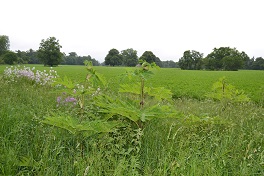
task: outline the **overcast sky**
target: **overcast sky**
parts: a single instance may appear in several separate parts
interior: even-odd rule
[[[264,0],[0,0],[0,35],[5,35],[9,36],[10,42],[10,49],[14,51],[17,50],[26,51],[30,49],[37,50],[42,39],[46,39],[52,36],[56,37],[62,46],[62,53],[76,52],[80,56],[85,56],[90,55],[94,58],[102,62],[110,49],[115,48],[120,51],[130,48],[138,51],[138,56],[142,55],[144,51],[151,51],[162,60],[172,60],[177,61],[182,56],[184,51],[189,50],[195,50],[207,55],[216,47],[235,47],[240,51],[244,51],[251,57],[264,57],[264,14],[263,10],[264,4]]]

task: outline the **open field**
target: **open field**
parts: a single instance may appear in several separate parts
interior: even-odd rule
[[[24,80],[8,83],[0,79],[1,98],[0,105],[0,175],[118,175],[146,175],[153,176],[168,175],[201,176],[206,175],[215,176],[230,175],[249,176],[264,175],[264,129],[263,89],[264,75],[263,71],[214,72],[204,71],[185,71],[174,69],[162,69],[154,71],[155,75],[148,80],[147,85],[168,87],[172,91],[175,98],[171,104],[174,110],[181,114],[169,118],[155,119],[145,122],[143,132],[129,125],[109,133],[101,133],[97,135],[86,137],[71,134],[66,130],[42,123],[45,118],[57,114],[61,116],[70,116],[77,119],[82,118],[77,108],[66,106],[58,106],[57,101],[58,93],[54,91],[54,87],[37,86]],[[242,89],[254,101],[245,103],[231,103],[224,107],[223,103],[206,99],[204,95],[211,90],[213,83],[223,76],[238,89]],[[118,76],[128,70],[136,68],[110,67],[95,67],[96,70],[104,75],[109,82],[110,90],[116,92],[124,76]],[[54,68],[62,78],[65,75],[77,83],[83,82],[87,72],[84,66],[61,66]],[[88,114],[95,108],[93,103],[86,108]],[[39,65],[34,67],[39,70],[50,69]],[[0,76],[4,70],[5,66],[0,66]],[[93,112],[96,118],[102,114]]]
[[[150,84],[167,88],[171,90],[174,98],[185,97],[200,99],[204,99],[206,93],[210,92],[213,84],[221,77],[226,77],[227,81],[238,89],[240,90],[244,90],[246,95],[247,95],[254,101],[263,103],[264,99],[264,72],[262,71],[249,70],[231,71],[210,71],[182,70],[171,68],[162,68],[159,70],[153,70],[154,76],[150,79],[148,84]],[[136,68],[120,67],[95,67],[98,72],[103,74],[110,83],[112,89],[117,89],[119,84],[122,82],[122,75],[128,70],[132,70]],[[65,75],[76,82],[84,82],[86,74],[86,70],[85,66],[64,66],[55,67],[52,69],[56,70],[61,77],[64,77]],[[49,70],[49,67],[43,67],[43,65],[36,65],[36,69],[42,70],[46,69]],[[0,66],[0,74],[5,67],[6,66]],[[31,67],[33,65],[27,65]]]

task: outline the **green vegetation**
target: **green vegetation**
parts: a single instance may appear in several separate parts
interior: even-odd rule
[[[9,50],[10,44],[9,37],[5,35],[0,35],[0,56],[4,54]]]
[[[172,69],[151,70],[154,74],[149,74],[150,65],[146,65],[140,68],[110,67],[92,67],[88,64],[86,71],[84,66],[61,66],[53,68],[57,72],[61,79],[56,82],[63,86],[54,87],[49,84],[36,84],[34,80],[16,78],[13,82],[6,82],[2,75],[5,66],[0,66],[0,87],[1,91],[0,112],[0,175],[158,175],[264,175],[264,169],[264,132],[263,85],[264,75],[262,71],[246,71],[230,72],[218,71],[214,72],[204,71],[192,71]],[[35,70],[48,72],[51,68],[36,65]],[[150,117],[148,109],[152,109],[154,113]],[[136,113],[140,114],[141,122],[138,121]],[[156,116],[162,111],[161,117]],[[172,101],[169,96],[175,97]],[[168,111],[169,106],[172,110]]]
[[[58,40],[54,37],[50,37],[47,39],[41,41],[39,49],[35,51],[31,49],[27,51],[21,51],[19,50],[15,52],[9,51],[10,42],[8,36],[0,35],[0,64],[38,64],[43,63],[48,66],[67,65],[82,65],[85,60],[91,61],[94,66],[123,66],[132,67],[136,66],[139,60],[144,60],[150,63],[155,62],[156,65],[166,68],[177,68],[179,67],[183,70],[216,70],[237,71],[238,69],[255,70],[264,70],[264,59],[261,57],[254,57],[250,59],[248,55],[244,51],[240,52],[235,48],[226,47],[214,48],[212,52],[205,57],[203,57],[203,53],[193,50],[187,50],[183,53],[183,57],[179,58],[179,62],[175,62],[171,60],[161,61],[159,57],[155,56],[152,51],[145,51],[139,58],[137,55],[137,51],[131,48],[129,48],[120,52],[114,48],[109,51],[105,58],[103,63],[100,63],[89,55],[87,56],[78,56],[76,52],[71,52],[67,54],[59,52],[61,47]],[[5,55],[6,51],[10,54]]]
[[[16,63],[17,63],[18,59],[18,58],[17,54],[11,51],[6,51],[5,54],[2,55],[3,61],[7,64],[12,65]]]
[[[263,71],[244,70],[234,71],[215,71],[213,72],[209,71],[191,70],[193,71],[175,69],[173,68],[162,68],[158,70],[153,70],[154,75],[152,76],[147,84],[154,85],[158,87],[164,87],[171,90],[174,98],[178,98],[185,97],[199,99],[204,99],[206,94],[211,91],[213,84],[218,81],[219,78],[226,77],[229,83],[243,91],[248,95],[250,99],[256,102],[264,102],[263,97],[264,87],[263,83],[264,77]],[[104,75],[111,89],[118,90],[117,86],[124,80],[122,74],[129,70],[133,70],[136,68],[120,67],[95,67],[98,72]],[[86,72],[82,70],[84,70],[84,66],[71,66],[63,65],[52,69],[57,71],[63,79],[65,75],[76,83],[85,82]],[[41,65],[34,65],[36,69],[42,71],[46,69],[49,70],[49,67],[44,67]],[[0,64],[0,73],[2,73],[6,66]],[[31,65],[27,65],[25,66],[34,67]]]
[[[37,52],[38,52],[38,56],[44,65],[45,66],[57,66],[62,62],[62,58],[63,54],[61,53],[60,48],[63,47],[59,44],[59,40],[58,40],[54,37],[49,37],[49,38],[45,40],[43,38],[40,44],[40,46]]]

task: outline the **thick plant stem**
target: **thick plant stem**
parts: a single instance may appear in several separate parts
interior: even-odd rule
[[[225,80],[223,78],[222,85],[222,91],[224,97],[225,91]]]
[[[143,109],[144,105],[144,80],[145,79],[141,78],[141,95],[140,108]]]

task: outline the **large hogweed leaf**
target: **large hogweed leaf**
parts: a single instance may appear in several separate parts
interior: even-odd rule
[[[146,106],[144,109],[140,109],[138,101],[134,100],[129,100],[120,98],[113,99],[108,96],[103,96],[102,98],[101,96],[99,101],[97,101],[97,106],[101,107],[100,108],[100,112],[104,113],[108,115],[107,117],[108,119],[116,116],[117,115],[123,118],[129,119],[130,120],[138,124],[139,121],[145,122],[152,119],[157,118],[162,118],[177,117],[177,113],[172,106],[168,105],[163,105],[158,103],[154,105],[150,106]]]
[[[145,95],[147,95],[154,98],[159,101],[164,100],[171,100],[172,96],[172,92],[170,90],[163,87],[146,87],[145,85],[144,90]],[[141,87],[140,83],[135,83],[131,84],[124,84],[120,85],[119,93],[129,93],[137,95],[139,95],[141,94],[141,90],[140,87]]]
[[[67,130],[69,132],[74,135],[76,135],[80,133],[82,133],[86,136],[89,136],[95,134],[107,132],[112,132],[120,123],[116,121],[110,121],[98,120],[79,122],[77,119],[70,116],[54,116],[50,117],[47,117],[41,122],[50,125]]]

